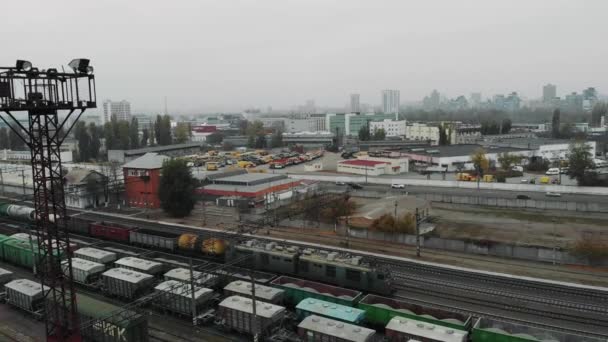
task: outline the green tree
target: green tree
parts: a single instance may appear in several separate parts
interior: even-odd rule
[[[265,133],[264,130],[263,124],[261,121],[257,120],[252,122],[248,122],[246,130],[246,135],[249,136],[258,136]]]
[[[506,118],[502,120],[501,127],[501,134],[508,134],[510,131],[512,127],[512,124],[511,119],[507,118]]]
[[[471,156],[471,160],[473,164],[475,169],[478,173],[479,174],[485,174],[485,173],[489,168],[489,161],[486,155],[486,151],[482,148],[479,148],[475,150]]]
[[[385,140],[386,136],[386,132],[385,131],[383,128],[378,129],[374,130],[373,138],[372,140],[380,141]]]
[[[608,113],[608,103],[604,102],[599,102],[594,105],[594,106],[591,113],[591,124],[596,127],[600,126],[602,117],[607,115]]]
[[[368,141],[372,138],[371,137],[369,130],[369,127],[366,125],[362,126],[361,126],[358,133],[358,137],[360,141]]]
[[[139,142],[140,142],[139,135],[139,130],[138,119],[134,117],[131,120],[129,127],[129,144],[131,149],[136,149],[140,147]]]
[[[586,171],[590,169],[594,166],[593,157],[591,151],[591,147],[584,142],[575,142],[570,145],[568,159],[569,166],[569,170],[568,174],[571,179],[576,179],[578,184],[581,185],[584,181]]]
[[[101,146],[101,138],[102,134],[101,128],[96,126],[95,123],[91,122],[88,127],[88,131],[90,135],[90,139],[89,154],[90,158],[98,161],[99,157]]]
[[[77,141],[78,147],[78,160],[82,162],[86,162],[90,160],[91,156],[90,155],[90,147],[91,141],[90,136],[87,129],[85,121],[80,121],[75,124],[74,131],[74,136]]]
[[[10,147],[9,134],[8,129],[10,129],[6,127],[2,127],[1,129],[0,127],[0,149],[9,149]]]
[[[192,175],[186,161],[181,159],[171,159],[164,162],[161,171],[161,177],[158,191],[162,209],[168,214],[174,217],[184,217],[190,214],[193,209],[196,202],[195,191],[197,185],[197,181]]]
[[[103,131],[105,140],[106,150],[116,149],[117,147],[116,137],[114,133],[113,127],[111,122],[105,122]]]
[[[175,131],[175,139],[177,143],[184,143],[188,141],[190,135],[189,126],[188,128],[189,125],[185,123],[178,123],[176,128]]]
[[[248,136],[248,138],[247,147],[251,148],[255,148],[255,145],[256,141],[255,136]]]
[[[552,137],[555,138],[560,138],[560,131],[561,117],[560,119],[561,114],[559,109],[555,109],[553,112],[552,119]]]
[[[258,135],[255,140],[255,148],[266,148],[267,146],[266,136],[262,134],[260,135]]]
[[[168,115],[164,115],[161,120],[160,125],[160,139],[158,143],[163,146],[172,144],[171,123],[171,117]]]
[[[271,140],[271,147],[275,148],[279,147],[283,147],[283,133],[281,129],[277,128],[273,134]]]
[[[217,131],[218,132],[215,132],[206,137],[206,142],[213,145],[221,144],[223,140],[223,135],[221,132]]]
[[[500,164],[502,169],[506,171],[510,171],[514,165],[515,165],[521,162],[521,157],[516,155],[511,154],[507,152],[498,155],[497,159]]]
[[[149,130],[148,128],[144,128],[142,131],[141,146],[144,147],[148,146],[148,142],[150,137]]]
[[[130,134],[130,125],[128,121],[124,121],[122,120],[117,123],[118,127],[118,136],[117,134],[118,140],[119,148],[125,150],[129,149],[130,145],[129,132]]]
[[[157,144],[162,145],[161,142],[161,136],[162,116],[158,114],[154,123],[154,135],[156,143]]]

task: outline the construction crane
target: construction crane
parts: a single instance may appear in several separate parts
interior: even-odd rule
[[[33,66],[31,62],[19,59],[13,67],[0,67],[0,119],[24,142],[31,152],[31,162],[33,181],[33,195],[36,218],[35,228],[38,239],[38,273],[42,284],[50,289],[46,293],[46,309],[45,320],[47,341],[58,342],[77,342],[82,341],[79,324],[72,273],[71,259],[68,252],[69,236],[66,227],[67,216],[63,188],[63,177],[61,165],[60,150],[63,141],[85,110],[96,107],[95,79],[88,59],[75,59],[69,63],[70,72],[53,68],[41,70]],[[14,112],[27,112],[27,128],[16,118]],[[60,112],[67,112],[64,118],[58,117]],[[62,266],[62,259],[67,261]]]

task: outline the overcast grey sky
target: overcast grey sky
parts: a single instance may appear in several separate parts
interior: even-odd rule
[[[285,108],[314,98],[317,105],[344,106],[351,92],[359,92],[363,103],[380,104],[380,89],[400,89],[402,102],[419,100],[435,88],[451,97],[480,90],[484,97],[515,90],[528,97],[540,97],[542,84],[557,83],[559,95],[594,85],[601,93],[608,94],[608,0],[530,0],[526,1],[482,0],[409,1],[357,0],[256,0],[248,1],[162,0],[56,0],[8,1],[2,3],[0,45],[2,49],[0,64],[12,64],[16,58],[27,58],[40,68],[65,64],[73,57],[89,57],[96,69],[99,99],[129,99],[136,110],[162,110],[165,94],[171,109],[183,111],[210,110],[237,110],[250,106]]]

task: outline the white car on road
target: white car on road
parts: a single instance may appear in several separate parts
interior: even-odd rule
[[[391,188],[396,189],[405,189],[405,184],[393,184],[392,183]]]

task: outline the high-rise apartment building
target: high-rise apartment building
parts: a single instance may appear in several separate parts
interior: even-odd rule
[[[382,90],[382,105],[383,113],[388,114],[398,114],[399,110],[400,100],[400,94],[399,90]]]
[[[358,94],[351,94],[350,97],[350,112],[353,113],[359,113],[361,112],[360,101],[360,95]]]
[[[543,102],[547,103],[551,103],[556,96],[556,86],[552,84],[548,84],[544,86],[543,87]]]
[[[129,101],[123,100],[118,102],[114,102],[110,100],[103,101],[103,115],[101,119],[101,124],[103,125],[111,120],[112,116],[116,116],[117,120],[121,120],[130,121],[131,119],[131,109]]]

